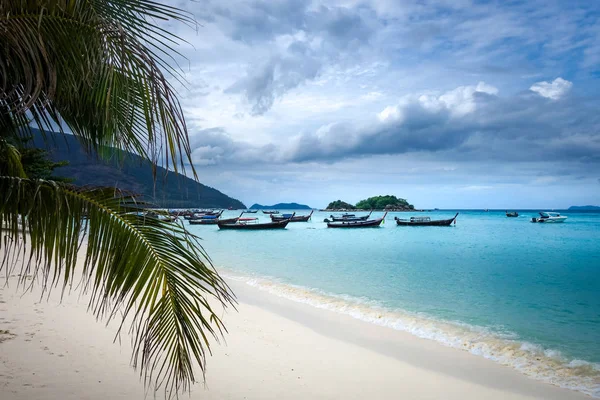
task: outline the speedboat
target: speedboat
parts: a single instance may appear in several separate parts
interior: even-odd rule
[[[533,217],[531,221],[531,222],[550,223],[560,223],[564,222],[567,218],[567,216],[562,216],[558,213],[554,212],[541,212],[539,213],[540,217]]]

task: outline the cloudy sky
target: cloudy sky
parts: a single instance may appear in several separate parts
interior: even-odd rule
[[[351,202],[379,194],[394,194],[424,208],[558,208],[578,204],[600,204],[600,1],[527,0],[523,1],[418,0],[311,1],[305,0],[178,0],[177,5],[193,13],[201,26],[196,31],[181,25],[169,28],[190,42],[181,49],[188,61],[182,64],[187,80],[187,88],[178,87],[189,126],[194,159],[201,181],[249,204],[296,201],[320,208],[336,198]]]

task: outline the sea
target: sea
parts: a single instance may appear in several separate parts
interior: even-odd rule
[[[566,222],[558,224],[531,223],[531,217],[537,214],[535,210],[518,210],[518,218],[507,218],[504,210],[491,211],[463,210],[437,210],[432,212],[388,213],[382,227],[358,229],[328,229],[323,221],[331,212],[315,212],[309,222],[290,223],[285,230],[257,231],[220,231],[217,226],[188,225],[191,232],[197,234],[216,267],[228,278],[243,281],[262,290],[319,308],[345,314],[367,322],[403,331],[481,356],[513,368],[530,377],[600,398],[600,212],[560,212],[568,217]],[[450,218],[459,212],[455,225],[448,227],[402,227],[395,224],[394,217],[427,216],[434,220]],[[269,222],[269,216],[260,212],[250,215]],[[223,218],[239,216],[239,211],[226,211]]]

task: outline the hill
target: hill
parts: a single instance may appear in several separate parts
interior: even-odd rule
[[[274,205],[266,205],[254,204],[249,208],[251,209],[274,210],[272,209],[293,210],[311,210],[312,208],[306,205],[295,203],[278,203]]]
[[[96,154],[87,154],[76,138],[71,135],[59,136],[45,144],[38,130],[34,135],[33,146],[48,150],[52,161],[68,161],[69,165],[61,167],[56,170],[56,175],[74,179],[73,183],[79,185],[86,185],[115,187],[138,194],[142,195],[144,200],[165,208],[225,208],[244,209],[247,207],[241,202],[232,198],[213,188],[202,184],[180,174],[158,167],[156,173],[156,181],[154,181],[150,162],[129,152],[118,166],[116,161],[108,162],[99,159]]]
[[[352,210],[356,208],[355,206],[346,202],[339,200],[331,202],[330,202],[326,208],[328,210]]]
[[[600,206],[588,205],[584,206],[572,206],[568,208],[568,210],[573,211],[600,211]]]
[[[386,195],[384,196],[376,196],[360,201],[356,204],[356,208],[364,210],[370,210],[377,209],[381,210],[385,209],[390,210],[407,210],[414,209],[414,206],[408,203],[407,200],[391,195]]]
[[[329,210],[353,210],[357,209],[362,210],[414,210],[414,205],[409,204],[407,200],[391,195],[387,195],[383,196],[375,196],[360,201],[355,205],[350,204],[340,200],[334,201],[329,204],[326,209]]]

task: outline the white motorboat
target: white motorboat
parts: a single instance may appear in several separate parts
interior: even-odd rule
[[[540,217],[533,217],[531,221],[531,222],[548,223],[560,223],[564,222],[567,218],[567,216],[562,216],[558,213],[554,212],[540,212]]]

